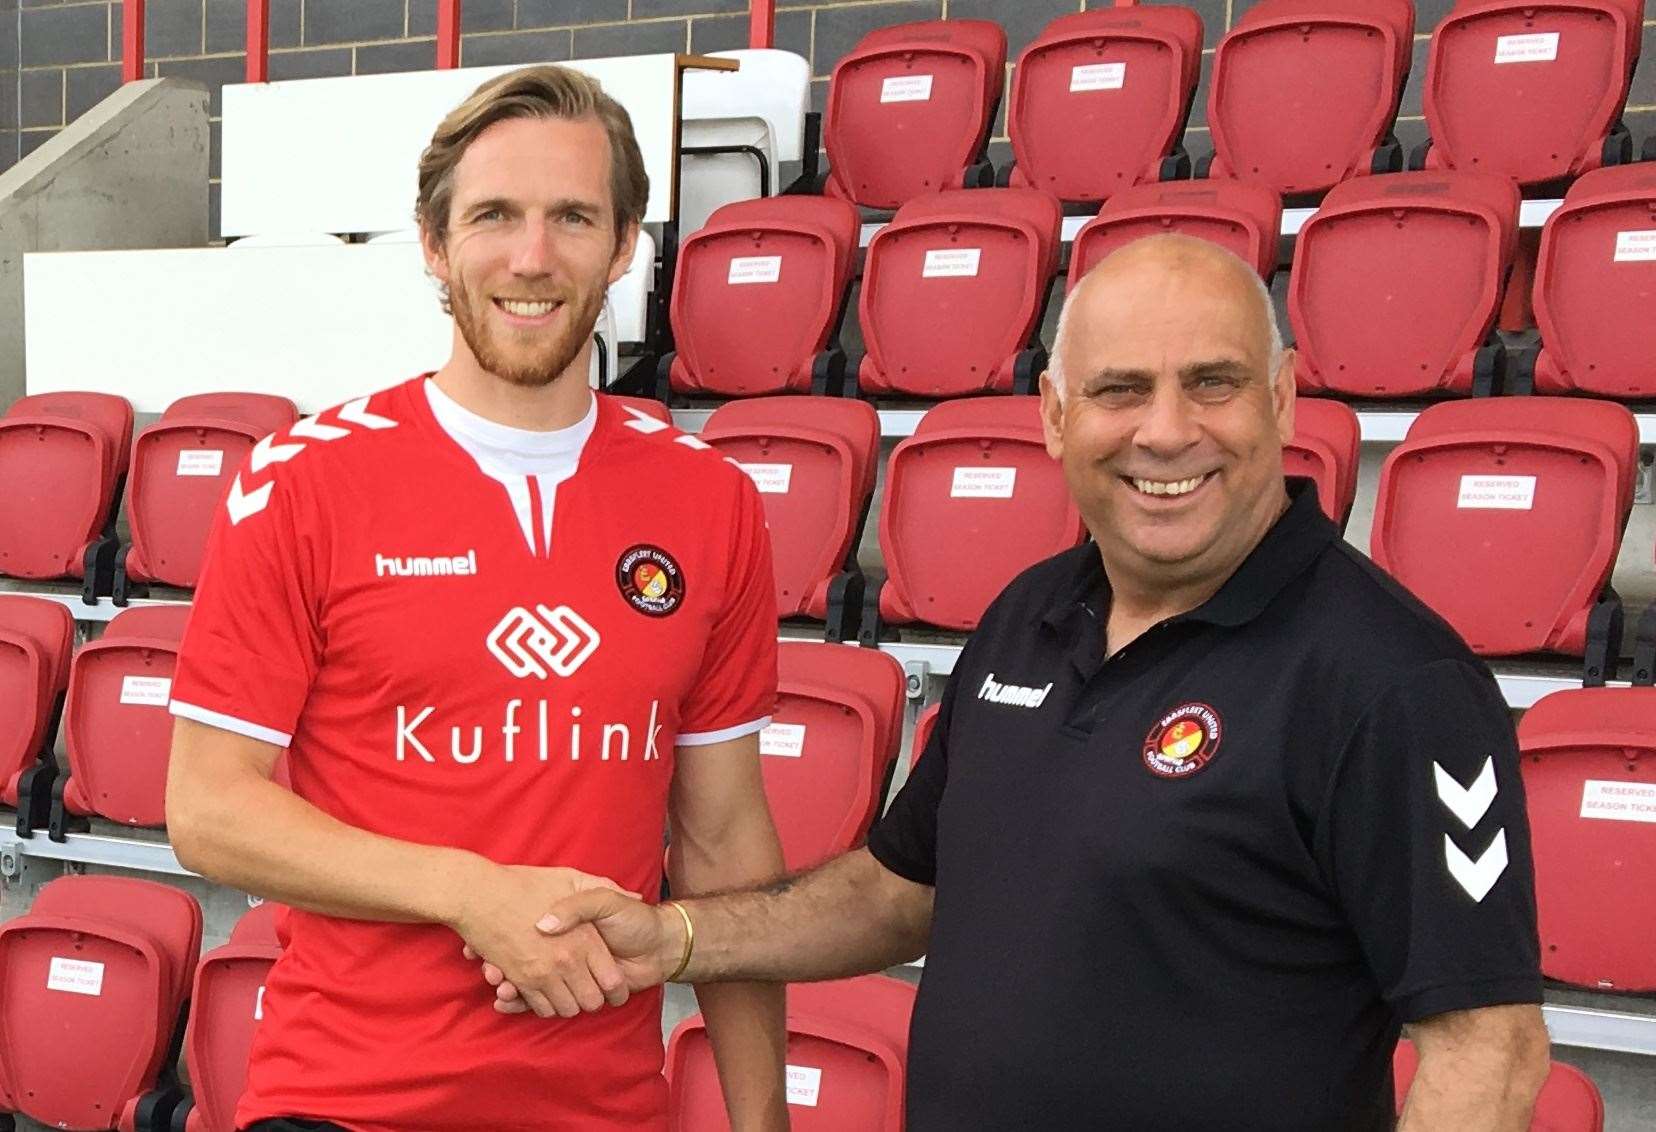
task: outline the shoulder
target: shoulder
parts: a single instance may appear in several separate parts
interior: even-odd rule
[[[735,461],[724,456],[700,438],[620,400],[599,393],[599,427],[606,435],[606,459],[620,465],[636,467],[645,481],[669,486],[675,499],[693,504],[758,497],[751,480]]]
[[[1080,595],[1083,582],[1102,570],[1098,547],[1089,541],[1037,562],[1017,575],[992,602],[981,619],[979,631],[999,627],[1025,629],[1070,594]]]

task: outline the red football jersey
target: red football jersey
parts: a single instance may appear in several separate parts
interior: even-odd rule
[[[658,892],[673,749],[752,734],[767,724],[776,693],[776,610],[763,508],[749,478],[699,441],[598,395],[564,476],[502,474],[441,424],[421,378],[308,419],[258,445],[241,469],[217,523],[173,683],[173,713],[288,747],[293,790],[342,822],[402,840],[463,847],[502,863],[574,866],[643,893]],[[448,927],[344,920],[294,911],[285,953],[270,975],[238,1123],[282,1115],[327,1119],[364,1132],[454,1129],[631,1129],[665,1127],[659,991],[633,997],[625,1007],[567,1020],[496,1014],[493,994]]]

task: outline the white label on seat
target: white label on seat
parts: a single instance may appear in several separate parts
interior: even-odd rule
[[[179,452],[176,472],[176,476],[216,477],[221,474],[224,454],[223,450],[207,449],[184,449]]]
[[[1104,90],[1117,90],[1123,88],[1126,64],[1122,62],[1073,66],[1069,89],[1071,93]]]
[[[1587,780],[1584,785],[1580,814],[1580,818],[1589,819],[1656,823],[1656,783],[1639,783],[1619,781]]]
[[[947,248],[930,250],[926,254],[923,269],[923,278],[948,277],[974,277],[978,275],[981,252],[979,248]]]
[[[59,957],[53,957],[50,962],[47,984],[48,989],[89,996],[101,996],[105,965],[99,962]]]
[[[764,728],[760,734],[760,754],[794,758],[802,757],[807,726],[798,724],[772,723]]]
[[[1498,36],[1494,61],[1497,64],[1556,61],[1560,34],[1556,32],[1547,32]]]
[[[1462,475],[1460,483],[1457,507],[1461,509],[1507,509],[1530,510],[1533,506],[1536,480],[1535,476],[1490,476]]]
[[[950,494],[951,498],[983,498],[1010,499],[1013,495],[1017,471],[1016,467],[989,467],[972,465],[955,467]]]
[[[921,101],[930,101],[932,90],[933,76],[929,74],[921,75],[891,76],[883,81],[880,101],[884,103]]]
[[[1618,232],[1615,247],[1614,262],[1643,261],[1656,260],[1656,230],[1631,230]]]
[[[779,464],[739,463],[739,467],[751,478],[760,493],[775,494],[788,494],[790,490],[792,465]]]
[[[171,678],[146,677],[127,675],[123,679],[119,702],[125,704],[166,707],[169,703],[171,682]]]
[[[786,1084],[786,1099],[789,1104],[812,1107],[817,1107],[820,1090],[822,1072],[820,1068],[788,1064],[786,1068],[785,1078]]]
[[[729,285],[775,283],[779,281],[782,257],[776,256],[733,257],[730,262],[727,281]]]

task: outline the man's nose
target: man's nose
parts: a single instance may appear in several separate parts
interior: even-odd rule
[[[1201,430],[1192,406],[1178,383],[1158,383],[1134,436],[1136,446],[1160,458],[1176,457],[1200,441]]]
[[[549,274],[553,266],[555,250],[546,225],[542,221],[532,219],[521,228],[514,241],[510,263],[510,268],[514,274],[526,276],[537,276]]]

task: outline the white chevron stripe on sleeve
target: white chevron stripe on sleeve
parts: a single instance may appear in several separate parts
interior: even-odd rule
[[[1444,841],[1445,861],[1451,876],[1476,902],[1481,902],[1508,866],[1508,856],[1504,827],[1497,832],[1489,847],[1475,862],[1471,859],[1446,835]]]
[[[1473,829],[1487,812],[1498,792],[1493,757],[1488,757],[1471,787],[1464,787],[1438,763],[1434,762],[1433,767],[1437,793],[1439,798],[1467,829]]]

